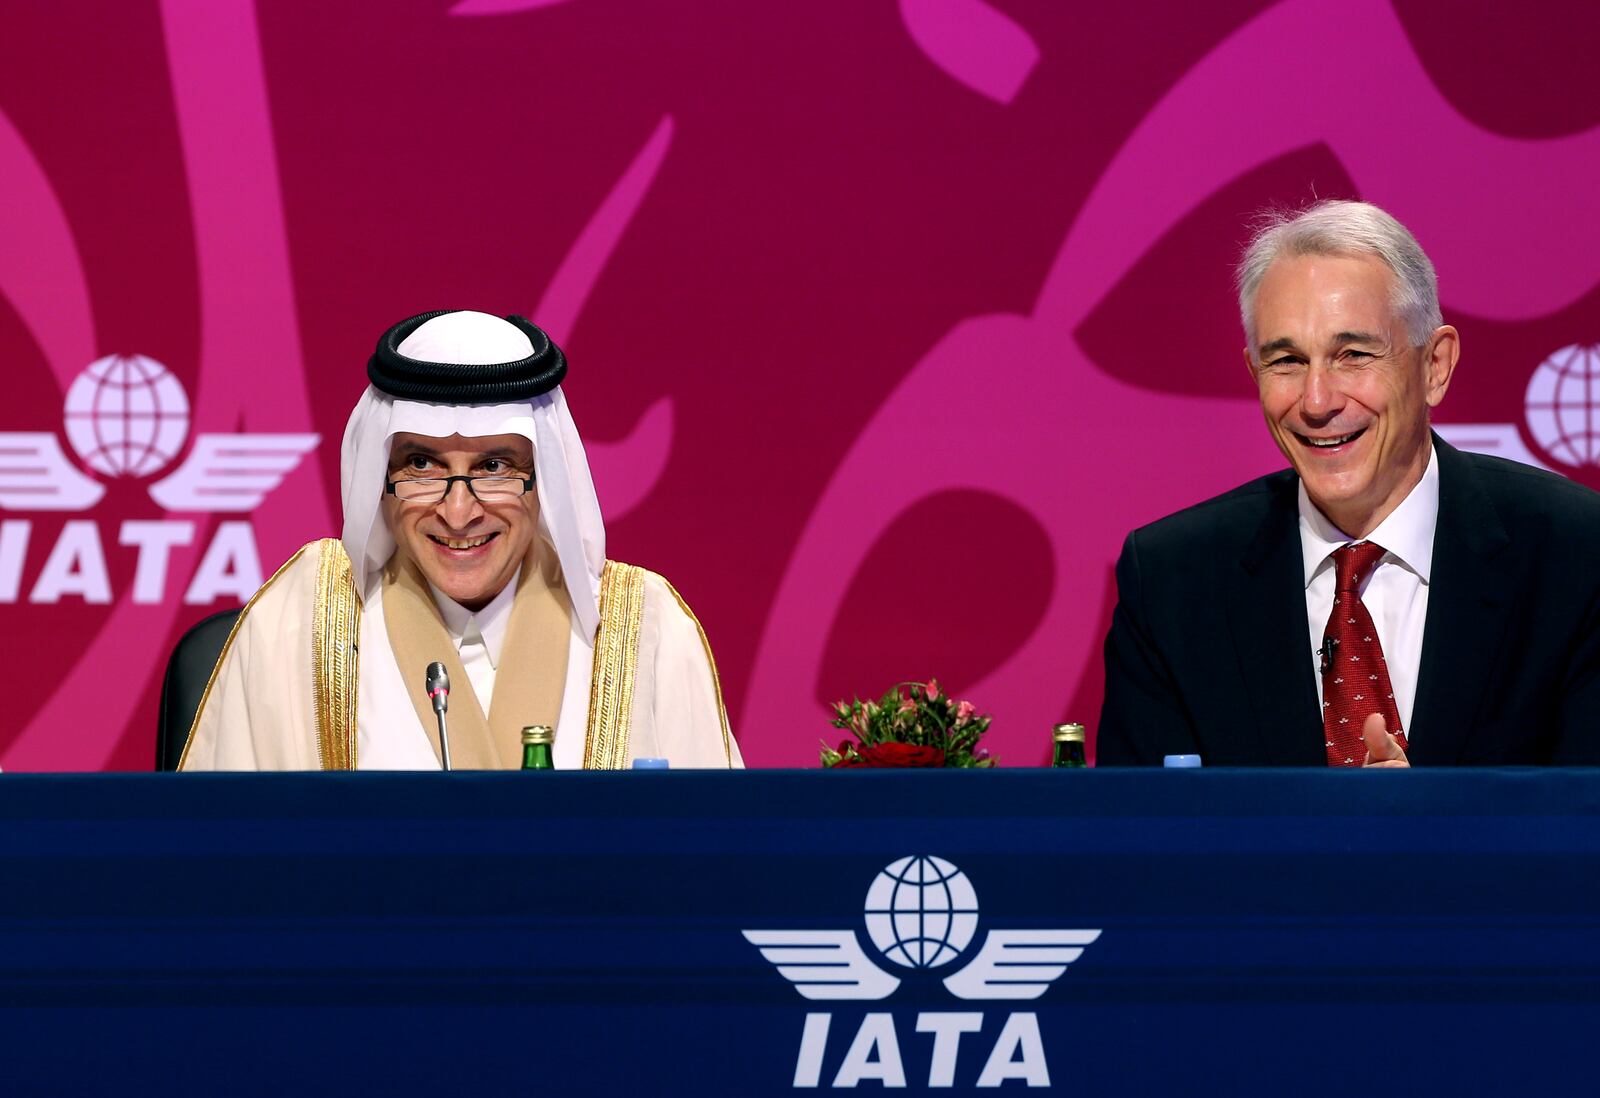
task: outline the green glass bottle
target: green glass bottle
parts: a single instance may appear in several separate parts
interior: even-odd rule
[[[521,733],[523,748],[522,770],[553,770],[553,749],[554,729],[548,726],[536,725],[524,727]]]
[[[1056,724],[1052,729],[1054,750],[1052,766],[1058,768],[1083,768],[1087,766],[1085,751],[1086,730],[1084,725],[1075,723]]]

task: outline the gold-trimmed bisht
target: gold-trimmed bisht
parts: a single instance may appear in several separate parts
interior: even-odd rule
[[[250,610],[272,585],[294,565],[305,552],[321,543],[308,543],[296,551],[244,604],[233,623],[211,671],[191,722],[177,768],[181,772],[187,761],[200,720],[222,667],[234,641]]]
[[[320,767],[324,770],[355,770],[357,765],[357,721],[358,647],[361,605],[354,584],[350,560],[340,540],[327,537],[317,543],[321,551],[313,608],[312,663],[317,743]]]
[[[607,561],[602,572],[599,599],[599,620],[594,653],[586,743],[583,763],[584,769],[621,769],[627,767],[631,717],[644,603],[645,569],[615,561]]]

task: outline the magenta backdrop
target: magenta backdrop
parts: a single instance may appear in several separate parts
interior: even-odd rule
[[[568,398],[590,447],[614,556],[663,571],[697,609],[715,644],[736,732],[752,765],[811,765],[826,728],[822,702],[931,674],[996,716],[991,746],[1010,765],[1040,762],[1052,721],[1097,719],[1112,562],[1127,529],[1277,466],[1242,364],[1227,271],[1250,210],[1323,196],[1365,196],[1413,228],[1439,266],[1446,317],[1464,331],[1464,361],[1438,421],[1451,439],[1600,484],[1597,273],[1600,94],[1589,56],[1600,18],[1591,4],[1509,7],[1369,0],[1083,5],[1040,0],[698,0],[687,5],[588,0],[76,3],[12,9],[0,45],[0,335],[9,398],[0,404],[0,645],[15,691],[0,733],[0,764],[15,770],[148,768],[161,671],[173,641],[198,618],[232,604],[306,539],[337,533],[338,438],[377,333],[406,314],[444,306],[531,313],[569,352]],[[186,473],[232,444],[261,476],[211,496]],[[165,367],[190,403],[152,409],[130,381]],[[177,447],[144,446],[163,415]]]

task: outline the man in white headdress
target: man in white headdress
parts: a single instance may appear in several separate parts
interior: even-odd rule
[[[524,319],[464,311],[420,314],[386,331],[368,365],[369,385],[348,422],[342,448],[343,537],[307,544],[247,603],[212,673],[179,768],[183,770],[355,769],[438,769],[442,760],[436,720],[425,685],[428,664],[443,662],[451,684],[448,733],[451,764],[458,769],[513,768],[521,763],[520,729],[533,724],[554,727],[556,768],[621,768],[642,757],[666,757],[674,767],[737,767],[743,764],[729,730],[711,650],[694,615],[663,577],[604,557],[604,526],[582,445],[559,386],[567,368],[564,356],[541,330]]]

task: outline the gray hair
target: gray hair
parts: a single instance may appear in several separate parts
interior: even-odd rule
[[[1254,317],[1255,297],[1270,265],[1280,257],[1312,255],[1374,255],[1396,275],[1392,304],[1396,314],[1403,319],[1413,347],[1425,344],[1433,331],[1443,323],[1434,266],[1411,233],[1388,213],[1366,202],[1327,199],[1299,212],[1276,210],[1263,213],[1256,231],[1244,251],[1235,273],[1241,319],[1252,359],[1257,345]]]

